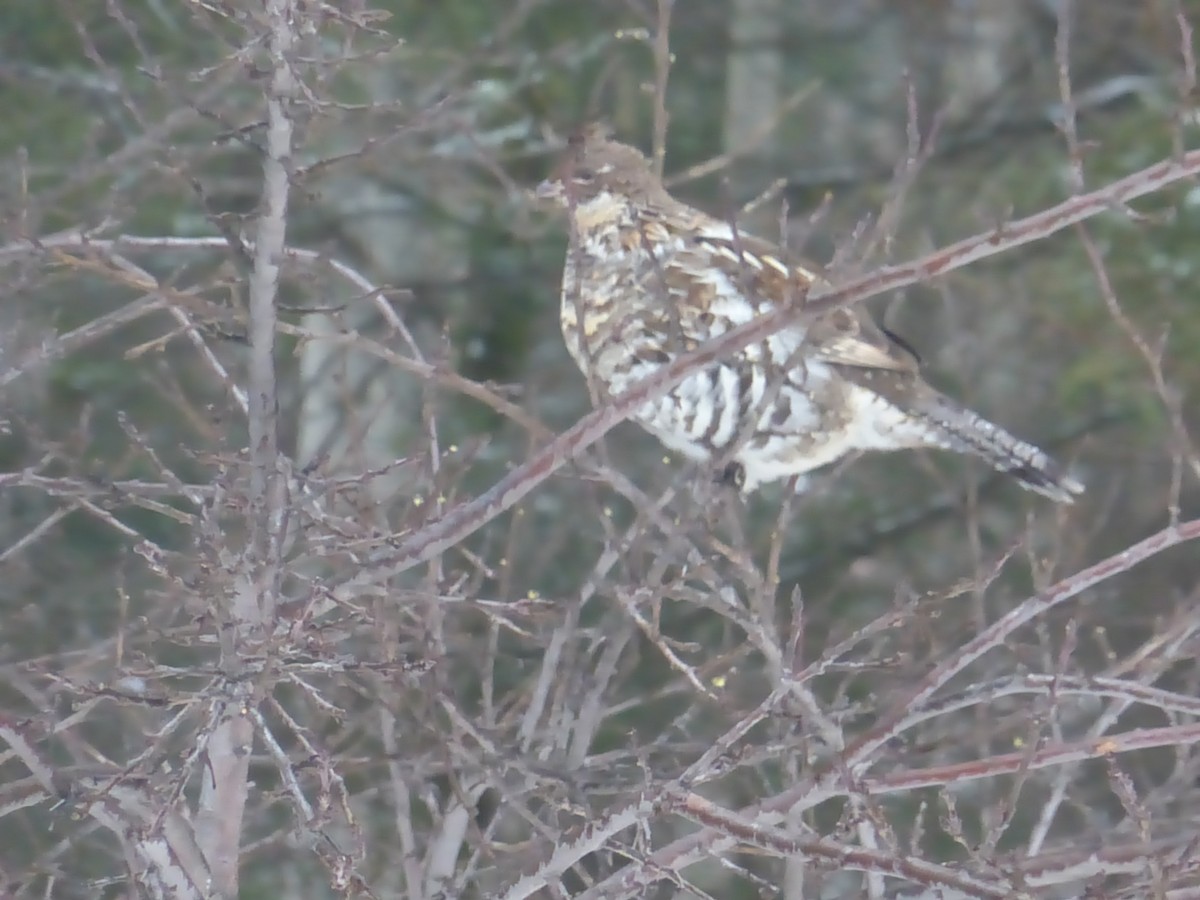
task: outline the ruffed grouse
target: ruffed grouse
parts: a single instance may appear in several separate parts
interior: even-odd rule
[[[864,314],[844,307],[812,319],[804,318],[728,359],[690,375],[666,395],[639,408],[634,418],[668,447],[700,462],[722,460],[743,491],[824,466],[854,451],[931,447],[976,454],[1027,488],[1066,503],[1083,489],[1044,453],[949,400],[923,381],[915,353]],[[640,151],[612,140],[600,127],[590,127],[574,136],[555,174],[538,186],[537,195],[568,210],[570,236],[561,293],[561,326],[568,350],[585,375],[603,392],[616,395],[680,354],[783,303],[797,301],[823,276],[814,268],[787,264],[777,248],[671,198]]]

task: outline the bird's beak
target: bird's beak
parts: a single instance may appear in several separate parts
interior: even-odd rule
[[[563,187],[560,181],[553,179],[546,179],[539,183],[534,191],[534,195],[537,199],[545,201],[556,201],[561,199]]]

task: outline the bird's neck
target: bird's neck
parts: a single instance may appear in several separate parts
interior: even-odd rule
[[[632,253],[639,255],[646,253],[649,245],[658,245],[670,239],[673,229],[667,224],[672,221],[676,230],[689,231],[694,224],[688,208],[680,206],[667,196],[639,198],[612,192],[604,192],[574,207],[572,215],[572,244],[585,255],[614,259]]]
[[[633,204],[624,196],[608,192],[603,192],[579,204],[572,209],[572,226],[576,236],[583,240],[597,239],[607,233],[615,234],[621,229],[634,225],[636,214]]]

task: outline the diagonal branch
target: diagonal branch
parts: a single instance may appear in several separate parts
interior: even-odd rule
[[[343,599],[440,555],[518,503],[547,478],[647,402],[662,396],[692,373],[764,339],[806,315],[816,315],[859,302],[882,293],[915,284],[1048,237],[1068,227],[1200,173],[1200,150],[1162,161],[1088,193],[1074,196],[1051,208],[963,240],[902,265],[883,267],[844,285],[810,296],[803,306],[785,306],[723,334],[663,368],[583,418],[480,496],[458,505],[420,529],[399,539],[394,548],[374,558],[365,568],[339,586],[339,596]]]

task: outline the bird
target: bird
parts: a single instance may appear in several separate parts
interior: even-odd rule
[[[935,448],[976,456],[1028,489],[1061,503],[1070,503],[1085,488],[1043,451],[948,398],[925,381],[920,358],[909,344],[859,309],[843,307],[796,319],[765,339],[691,373],[666,394],[641,405],[631,417],[670,450],[713,468],[715,478],[733,483],[744,496],[768,483],[808,474],[856,452]],[[642,151],[615,139],[606,125],[592,124],[573,132],[558,165],[533,191],[538,201],[567,216],[568,245],[561,284],[560,324],[567,351],[600,398],[617,395],[703,343],[788,303],[801,304],[812,288],[831,286],[820,266],[794,261],[776,245],[673,198]]]

